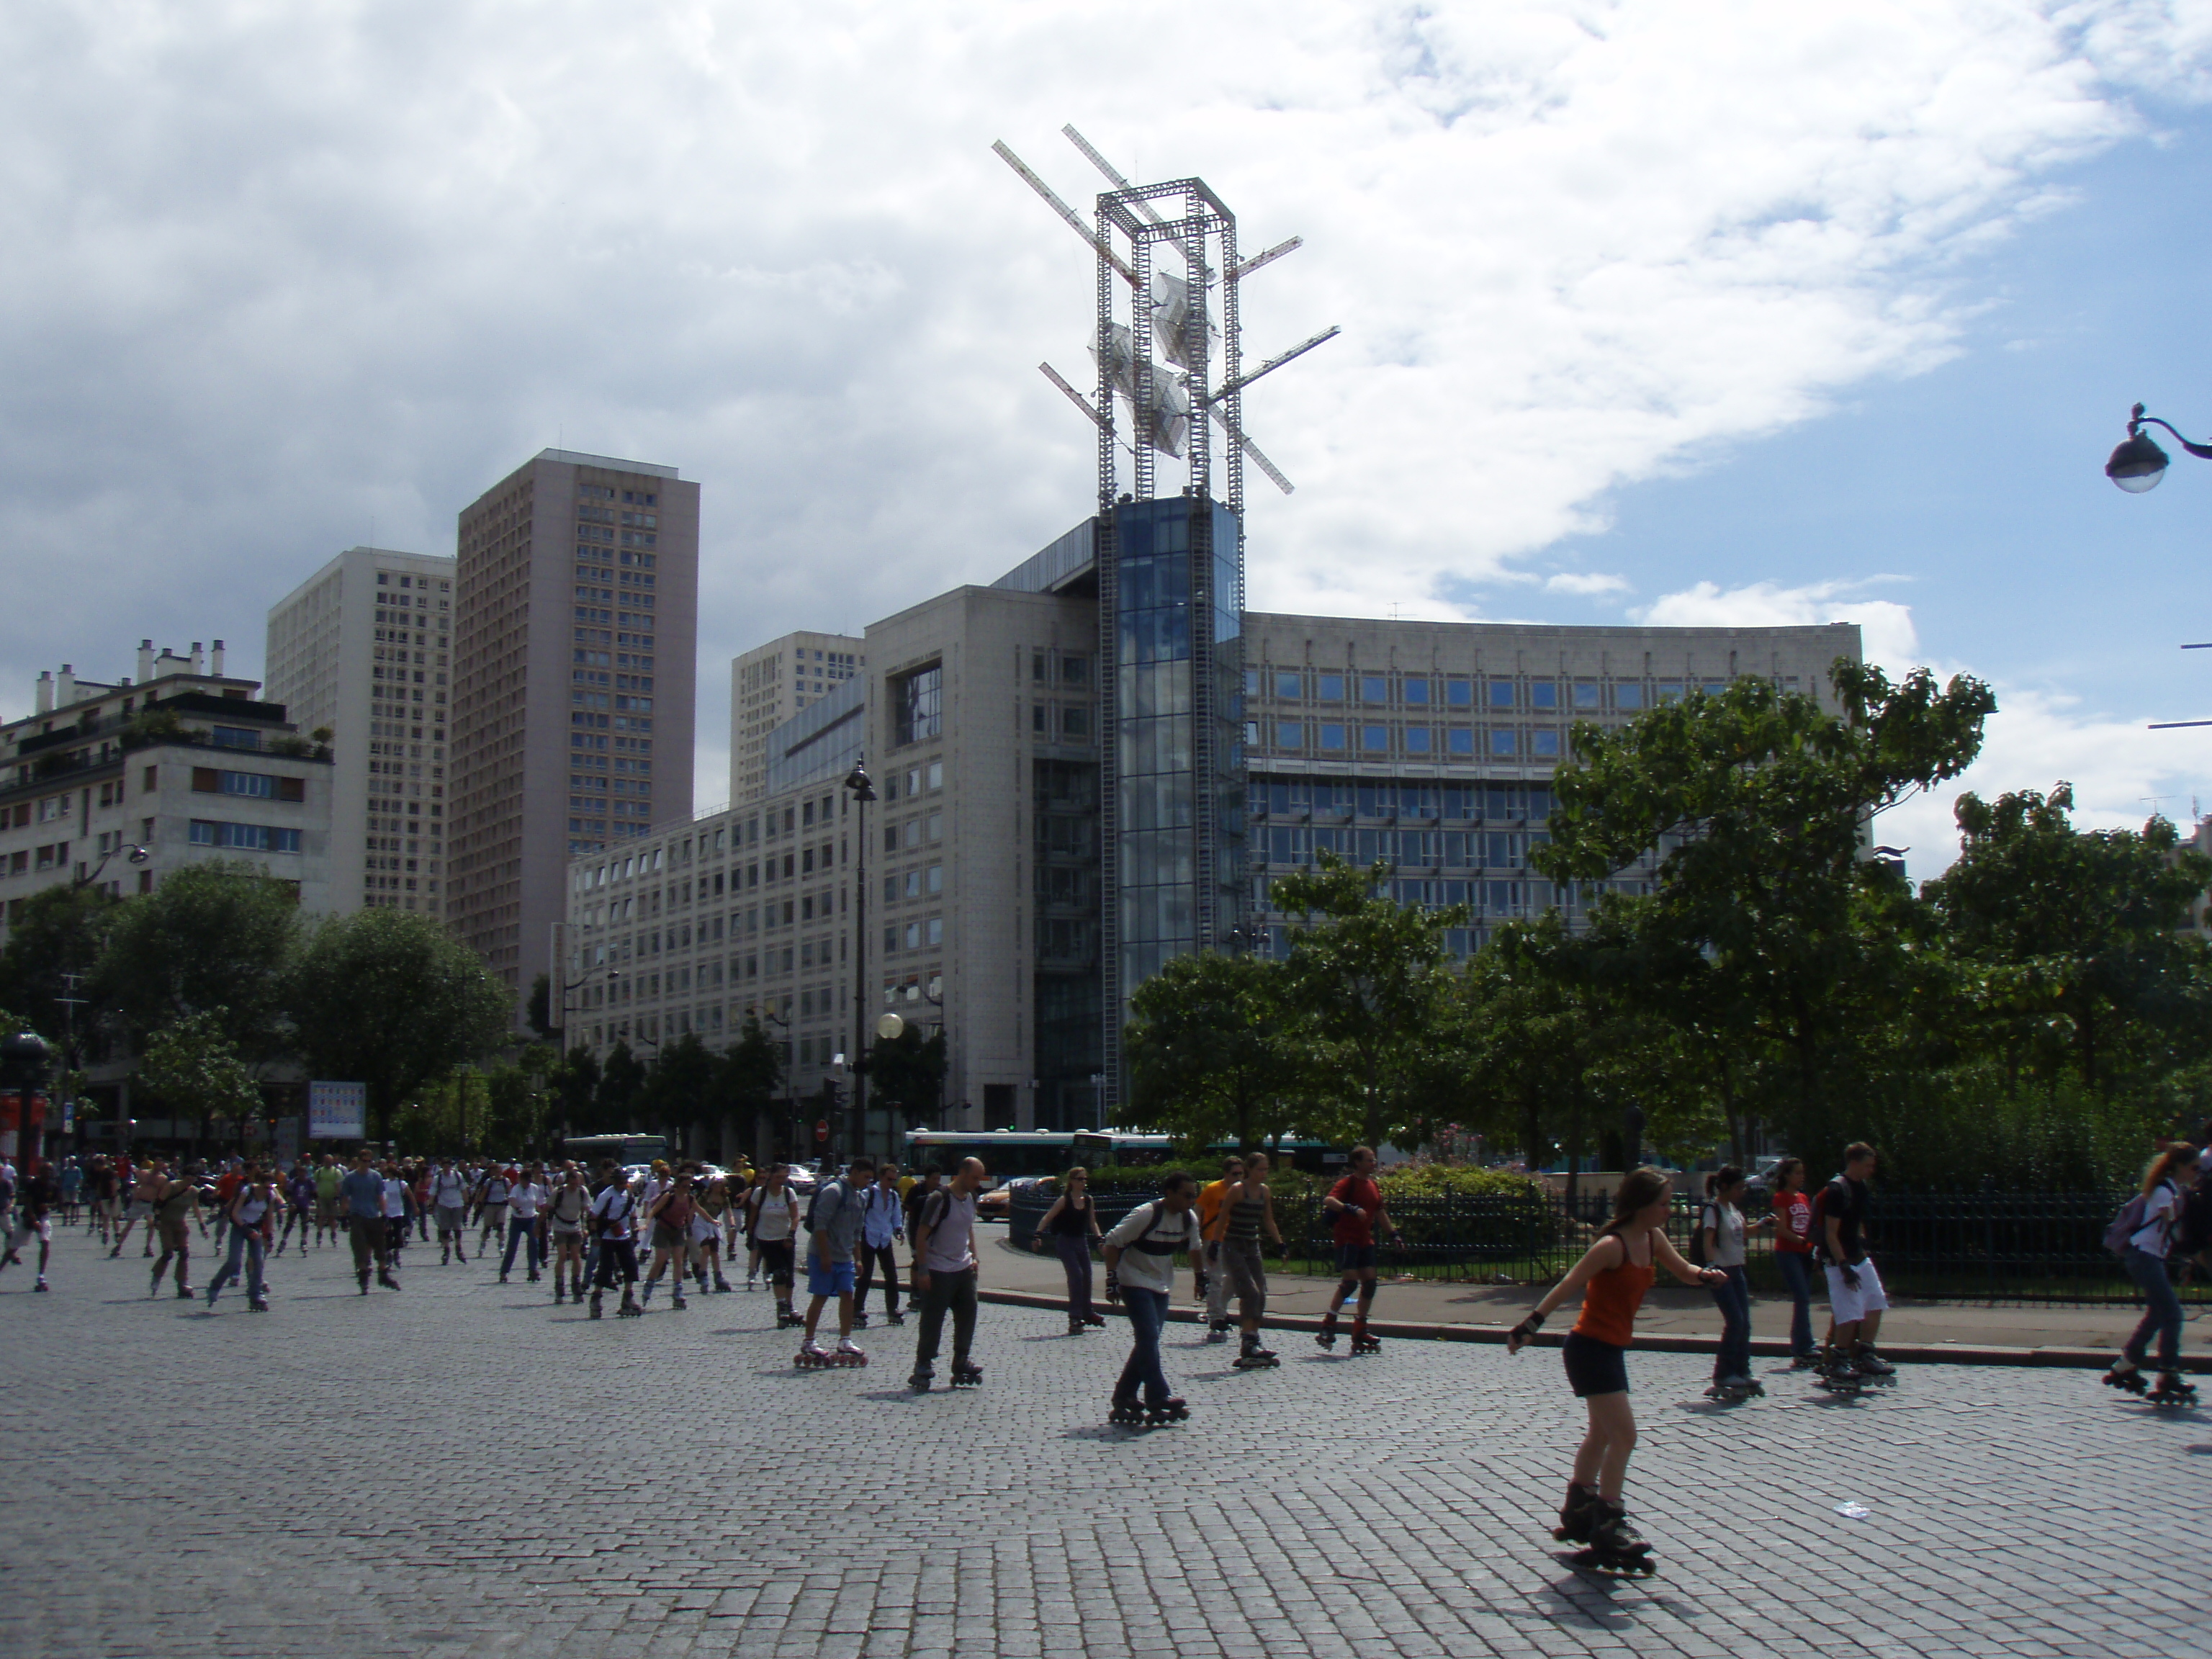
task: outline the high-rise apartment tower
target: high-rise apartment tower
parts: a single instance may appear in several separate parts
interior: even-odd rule
[[[441,914],[450,802],[449,761],[455,559],[358,546],[338,555],[270,610],[267,619],[266,697],[286,707],[289,720],[304,732],[328,729],[332,757],[330,889],[334,909],[380,907]]]
[[[553,928],[562,918],[568,860],[642,837],[657,820],[689,816],[692,804],[699,489],[667,466],[548,449],[495,486],[459,514],[456,590],[456,660],[447,920],[520,996],[550,963]]]
[[[785,635],[741,654],[732,662],[731,800],[738,804],[758,799],[767,788],[770,760],[769,734],[799,712],[858,676],[866,663],[862,640],[844,635],[799,632]]]

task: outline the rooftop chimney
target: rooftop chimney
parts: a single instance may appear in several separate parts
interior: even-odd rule
[[[204,673],[203,642],[194,641],[191,646],[190,672],[196,677]]]
[[[154,665],[155,656],[152,640],[147,639],[142,641],[138,652],[137,665],[137,678],[141,684],[154,678]]]
[[[54,684],[50,671],[41,671],[36,683],[35,712],[41,714],[53,712]]]
[[[212,641],[210,672],[215,678],[222,678],[224,674],[225,644],[222,640],[218,639]]]
[[[64,664],[58,673],[55,688],[56,708],[66,708],[76,700],[75,679],[72,665]]]

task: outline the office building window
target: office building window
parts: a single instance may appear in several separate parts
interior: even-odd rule
[[[942,732],[942,665],[933,665],[896,679],[890,688],[896,725],[896,742],[902,745],[939,738]]]
[[[1382,725],[1363,725],[1360,728],[1360,746],[1363,753],[1375,754],[1389,752],[1389,727]]]

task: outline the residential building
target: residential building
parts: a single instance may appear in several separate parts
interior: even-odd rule
[[[740,804],[758,799],[767,787],[768,734],[797,714],[855,678],[866,665],[860,639],[842,635],[800,632],[789,634],[745,653],[732,661],[731,801]]]
[[[357,546],[337,556],[270,611],[267,624],[266,691],[305,732],[325,732],[337,766],[331,781],[330,881],[334,908],[380,907],[441,915],[446,854],[455,558]]]
[[[258,699],[259,683],[224,674],[224,645],[155,653],[150,640],[141,645],[136,677],[105,683],[77,678],[71,665],[39,676],[33,713],[0,726],[0,897],[9,926],[33,894],[58,884],[99,884],[118,896],[155,891],[164,875],[188,865],[219,859],[245,862],[291,885],[306,911],[333,908],[328,864],[332,767],[329,750],[301,736],[282,705]]]
[[[460,514],[454,599],[455,682],[450,738],[445,917],[517,995],[519,1010],[536,975],[550,969],[571,859],[625,848],[659,823],[692,812],[699,489],[670,466],[547,449],[495,485]]]
[[[565,953],[571,1035],[602,1053],[624,1040],[644,1054],[690,1031],[722,1047],[755,1016],[787,1048],[791,1127],[812,1117],[863,1028],[887,1009],[947,1034],[949,1069],[943,1100],[920,1112],[933,1127],[1073,1128],[1110,1120],[1115,1091],[1114,1047],[1128,990],[1200,936],[1198,827],[1204,797],[1217,852],[1206,939],[1281,952],[1288,922],[1269,902],[1273,879],[1330,850],[1362,864],[1388,858],[1405,902],[1473,907],[1451,948],[1473,951],[1500,922],[1560,902],[1573,920],[1595,889],[1559,896],[1527,866],[1552,807],[1550,781],[1574,719],[1613,726],[1662,702],[1749,673],[1827,700],[1830,665],[1860,650],[1855,626],[1769,629],[1579,628],[1306,617],[1218,609],[1210,623],[1221,684],[1204,714],[1182,622],[1191,550],[1163,512],[1141,538],[1131,514],[1116,525],[1117,604],[1102,605],[1095,526],[1081,524],[990,587],[962,587],[867,627],[863,672],[769,733],[761,796],[572,864]],[[862,756],[879,793],[862,834],[842,779]],[[1201,718],[1229,722],[1211,770],[1193,761]],[[1101,634],[1121,642],[1115,679],[1101,677]],[[1120,711],[1118,746],[1098,740],[1109,696]],[[866,1129],[872,1149],[902,1127],[880,1114]],[[1651,873],[1638,866],[1606,884],[1635,892]]]

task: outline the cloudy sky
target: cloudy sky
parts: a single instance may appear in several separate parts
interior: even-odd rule
[[[1333,322],[1346,334],[1249,396],[1249,429],[1299,487],[1287,499],[1253,477],[1251,604],[1256,608],[1578,622],[1859,621],[1882,661],[1982,674],[2000,691],[1979,788],[2075,783],[2092,822],[2212,807],[2212,731],[2148,732],[2148,720],[2212,714],[2212,614],[2203,577],[2212,469],[2184,458],[2160,490],[2125,498],[2099,471],[2137,398],[2199,438],[2212,423],[2204,290],[2212,219],[2212,0],[1855,0],[1847,8],[1586,0],[1082,7],[367,0],[291,5],[25,0],[0,10],[0,539],[13,602],[0,611],[0,714],[24,713],[39,668],[127,672],[137,641],[227,637],[235,669],[257,672],[265,609],[332,553],[358,543],[451,552],[457,509],[543,446],[672,463],[704,486],[700,804],[721,798],[729,656],[789,627],[853,628],[961,580],[989,580],[1089,510],[1091,434],[1034,366],[1085,379],[1090,258],[990,152],[1001,137],[1082,204],[1097,179],[1058,130],[1070,120],[1133,175],[1202,174],[1236,206],[1248,250],[1302,234],[1307,245],[1247,286],[1247,349],[1265,355]],[[1883,824],[1924,876],[1948,858],[1948,810],[1929,799]]]

